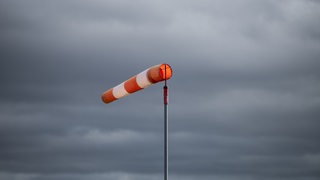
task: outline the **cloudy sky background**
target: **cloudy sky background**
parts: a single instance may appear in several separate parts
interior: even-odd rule
[[[320,61],[320,2],[315,0],[169,0],[92,0],[88,1],[64,0],[47,1],[39,0],[0,0],[0,179],[7,180],[156,180],[162,179],[163,153],[163,121],[162,84],[158,84],[108,105],[103,104],[100,98],[102,92],[118,84],[148,67],[165,62],[172,66],[174,73],[170,82],[169,131],[169,177],[173,180],[219,180],[316,180],[320,179]]]

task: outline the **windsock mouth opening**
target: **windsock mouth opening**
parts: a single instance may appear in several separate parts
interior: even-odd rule
[[[160,69],[160,75],[162,79],[163,80],[167,80],[171,78],[172,76],[172,69],[169,64],[161,64]]]

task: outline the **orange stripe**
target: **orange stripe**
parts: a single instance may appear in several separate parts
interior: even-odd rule
[[[151,67],[148,71],[147,73],[148,79],[151,81],[149,82],[156,83],[162,80],[162,77],[160,76],[159,69],[160,65],[158,65]]]
[[[113,101],[118,99],[113,96],[113,91],[112,93],[113,89],[112,87],[111,89],[110,89],[103,93],[103,95],[101,97],[103,101],[103,102],[108,103],[112,102]]]
[[[126,81],[125,80],[124,86],[125,90],[129,93],[132,93],[142,89],[142,88],[139,87],[136,80],[136,76],[134,76],[132,77]]]

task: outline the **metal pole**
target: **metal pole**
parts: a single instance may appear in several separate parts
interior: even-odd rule
[[[164,89],[164,180],[168,180],[168,87],[165,85],[163,89]]]
[[[163,88],[164,102],[164,180],[168,180],[168,90],[166,78],[166,65],[165,68],[165,84]]]

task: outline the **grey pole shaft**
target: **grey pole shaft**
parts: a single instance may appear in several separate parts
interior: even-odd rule
[[[168,89],[166,85],[164,87],[164,180],[168,180]]]

